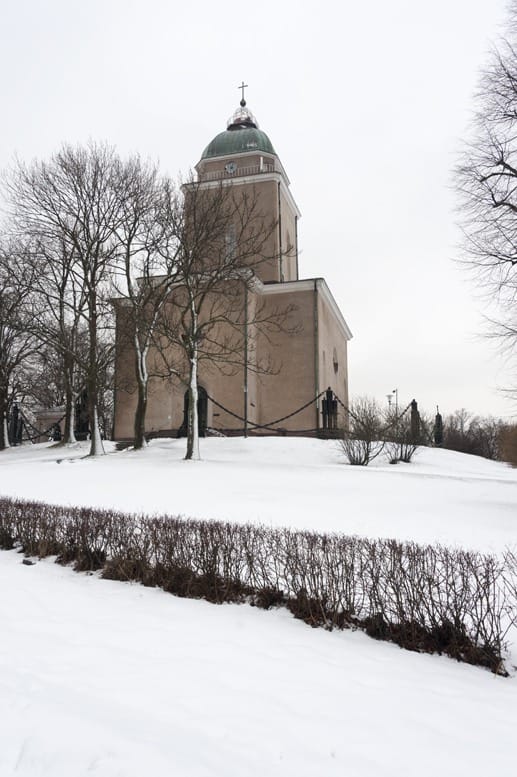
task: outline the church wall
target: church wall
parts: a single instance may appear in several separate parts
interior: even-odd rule
[[[237,216],[233,225],[228,218],[226,238],[214,245],[214,257],[220,256],[242,237],[243,261],[254,267],[257,276],[264,282],[278,282],[280,278],[278,255],[278,229],[276,225],[278,218],[278,201],[276,181],[271,178],[258,176],[253,182],[237,178],[230,181],[229,187],[232,196],[237,202],[242,198],[247,197],[247,204],[250,209],[249,215],[243,215],[244,225],[239,226]],[[210,208],[210,193],[214,192],[214,198],[220,190],[221,181],[202,183],[200,189],[185,187],[186,212],[188,213],[189,203],[198,200],[196,208]],[[252,248],[259,249],[261,254],[246,256]],[[249,237],[251,243],[245,244]]]
[[[122,305],[116,304],[116,334],[114,412],[114,439],[133,437],[133,422],[136,403],[133,348],[129,338],[131,328],[129,324],[129,313]]]
[[[168,363],[178,369],[183,379],[176,377],[166,379],[163,362],[156,348],[151,348],[148,357],[149,384],[148,389],[148,405],[146,417],[146,432],[155,432],[169,430],[175,432],[181,427],[184,417],[184,396],[187,389],[188,372],[183,351],[168,343],[164,349]],[[129,328],[125,322],[124,316],[119,314],[117,321],[117,344],[115,414],[115,435],[117,439],[132,438],[134,413],[137,401],[133,344],[122,336]],[[206,358],[201,357],[198,368],[198,384],[220,403],[239,416],[244,416],[244,367],[242,359],[242,341],[234,364],[221,364],[222,370]],[[243,427],[243,422],[208,402],[208,427],[230,429]],[[248,370],[248,416],[250,421],[258,421],[257,378],[253,370]],[[212,330],[209,336],[220,343],[233,331],[223,324]],[[256,306],[255,294],[249,293],[249,320],[254,318]],[[234,315],[242,316],[243,296],[234,299],[235,310]],[[250,326],[250,360],[254,350],[254,329]]]
[[[289,305],[295,308],[288,316],[286,328],[296,328],[296,332],[280,332],[266,335],[249,328],[250,363],[256,359],[264,365],[270,363],[270,374],[262,374],[250,368],[248,372],[248,418],[250,423],[266,424],[293,412],[330,386],[343,402],[347,405],[347,343],[333,310],[319,290],[315,299],[314,287],[298,291],[281,292],[281,286],[266,287],[263,295],[249,294],[249,317],[251,321],[258,308],[260,317],[273,316],[275,311],[285,311]],[[184,396],[187,386],[179,381],[153,377],[149,384],[149,398],[146,426],[148,432],[179,429],[183,421]],[[133,416],[136,404],[136,393],[134,383],[134,366],[131,344],[124,346],[119,335],[117,353],[117,377],[115,434],[118,439],[133,437]],[[240,416],[244,416],[244,368],[241,363],[232,368],[233,374],[224,374],[207,360],[201,360],[199,367],[199,384],[224,407]],[[289,431],[311,430],[321,426],[321,399],[317,416],[315,404],[277,425]],[[244,423],[208,401],[208,427],[218,429],[242,429]],[[157,353],[150,352],[150,372]],[[119,329],[124,319],[119,316]]]
[[[258,209],[263,215],[264,225],[266,229],[273,224],[277,224],[265,246],[264,254],[277,258],[276,260],[259,262],[255,268],[257,274],[263,282],[273,282],[297,280],[296,240],[296,215],[291,202],[286,195],[285,187],[280,185],[278,176],[270,177],[266,175],[262,178],[256,176],[254,180],[224,175],[224,159],[213,162],[204,161],[200,176],[201,181],[207,181],[206,186],[217,186],[219,180],[230,181],[238,194],[240,188],[251,196],[256,193],[258,200]],[[236,163],[248,165],[252,163],[259,165],[259,156],[251,158],[235,158]],[[281,268],[279,258],[280,246],[282,250]],[[224,176],[218,180],[217,175]]]
[[[318,359],[319,391],[325,391],[329,386],[344,404],[348,405],[348,378],[347,355],[347,340],[331,307],[323,295],[318,293]],[[343,411],[340,406],[339,411],[340,423],[343,419]]]
[[[264,255],[274,257],[271,261],[261,261],[254,267],[257,275],[264,283],[297,280],[296,241],[296,224],[295,215],[290,204],[283,191],[276,180],[260,180],[253,183],[240,184],[236,178],[235,186],[243,186],[252,197],[254,191],[258,198],[258,209],[263,215],[264,226],[267,230],[272,224],[276,225],[264,247]],[[282,251],[282,258],[280,263],[280,247]],[[283,278],[281,276],[280,264],[282,268]]]
[[[248,418],[250,422],[260,423],[259,414],[259,401],[258,396],[259,388],[258,375],[256,370],[248,368],[247,372],[248,394],[247,398]],[[257,359],[257,333],[255,325],[251,324],[248,329],[248,363],[251,364],[255,363]],[[260,299],[255,293],[248,293],[248,320],[253,322],[260,313]],[[244,374],[243,376],[243,385],[244,383]]]
[[[223,408],[215,405],[209,400],[208,407],[208,426],[215,429],[243,429],[244,421],[234,417],[232,412],[244,419],[244,369],[241,365],[233,375],[224,374],[204,363],[200,370],[200,383],[207,391],[209,395],[230,412],[226,412]],[[249,412],[249,420],[256,420],[252,416]]]
[[[259,181],[246,187],[251,196],[254,191],[258,197],[258,210],[262,215],[265,230],[267,230],[278,221],[278,214],[276,188],[276,182],[272,180]],[[257,275],[263,282],[280,282],[280,277],[278,255],[278,231],[276,226],[271,232],[264,246],[264,255],[272,258],[268,259],[259,259],[259,263],[254,268]]]
[[[115,416],[114,433],[115,439],[128,439],[134,436],[134,418],[137,402],[137,391],[135,373],[135,360],[133,343],[129,335],[131,331],[129,312],[124,310],[124,306],[117,303],[115,382]],[[149,377],[148,388],[148,403],[146,417],[146,432],[152,432],[169,429],[177,429],[181,425],[183,414],[182,409],[178,410],[175,393],[182,396],[186,387],[181,388],[178,379],[167,378],[163,361],[156,349],[151,348],[148,355],[147,365]],[[166,350],[170,363],[180,364],[182,356],[180,352],[174,355],[174,349],[169,345]]]
[[[132,438],[134,434],[133,424],[137,401],[137,396],[134,366],[133,348],[129,346],[122,351],[117,359],[116,376],[117,386],[115,394],[115,439],[125,439]],[[146,417],[146,431],[155,431],[173,428],[178,416],[175,410],[170,381],[162,378],[150,377],[148,387],[148,407]],[[125,358],[127,362],[125,366],[123,363]]]
[[[187,387],[177,378],[164,379],[152,376],[149,381],[148,404],[145,427],[147,432],[155,432],[163,430],[176,430],[181,426],[183,419],[183,397]]]
[[[221,364],[221,369],[205,360],[200,363],[200,383],[216,401],[232,412],[228,412],[209,401],[209,426],[216,429],[242,429],[244,425],[245,401],[244,326],[232,332],[231,336],[234,345],[238,344],[237,353],[232,358],[233,364]],[[258,421],[256,395],[256,374],[249,368],[247,372],[248,390],[248,418],[250,422]],[[245,318],[244,313],[245,295],[244,288],[240,286],[233,318],[243,323]],[[257,306],[257,297],[250,290],[247,294],[248,313],[247,320],[254,321]],[[248,357],[250,364],[253,360],[255,351],[255,334],[253,325],[248,325]],[[228,330],[224,324],[213,331],[212,336],[220,342],[228,335]],[[240,417],[235,419],[232,413]]]
[[[281,188],[280,190],[280,211],[281,223],[282,245],[282,269],[284,282],[298,280],[297,271],[296,246],[296,218],[290,204],[285,196]]]
[[[289,317],[289,326],[298,326],[298,331],[292,334],[285,332],[271,335],[273,346],[263,334],[258,336],[259,349],[263,355],[270,353],[273,358],[277,374],[264,375],[258,376],[257,381],[260,387],[259,414],[261,423],[268,423],[289,414],[314,398],[315,394],[314,361],[314,296],[312,290],[266,295],[266,303],[270,311],[281,309],[291,304],[297,308]],[[316,428],[316,407],[312,403],[309,407],[291,418],[285,420],[279,426],[288,430],[308,430]]]

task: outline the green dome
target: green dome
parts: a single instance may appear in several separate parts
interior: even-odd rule
[[[243,129],[229,129],[217,135],[206,148],[202,155],[202,159],[230,155],[238,155],[246,152],[259,151],[275,154],[274,149],[267,135],[261,130],[250,127]]]
[[[274,149],[267,135],[258,128],[258,124],[253,115],[246,107],[246,102],[242,100],[239,107],[228,122],[227,130],[218,134],[205,149],[201,158],[203,159],[231,155],[238,155],[243,153],[260,151],[271,154],[275,154]]]

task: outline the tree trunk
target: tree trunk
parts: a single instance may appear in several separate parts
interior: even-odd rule
[[[65,418],[63,440],[63,444],[72,444],[76,442],[75,431],[75,409],[74,405],[75,399],[73,387],[73,378],[74,374],[73,365],[73,360],[68,354],[64,360],[65,390]]]
[[[63,438],[63,444],[73,444],[77,442],[75,435],[75,398],[73,392],[69,392],[67,388],[66,393],[65,418]]]
[[[148,392],[148,377],[146,364],[147,348],[142,351],[138,339],[138,334],[135,337],[135,370],[137,381],[137,403],[134,421],[134,449],[138,450],[146,447],[147,443],[145,436],[145,422],[147,406]]]
[[[198,358],[197,347],[194,346],[191,353],[190,364],[190,374],[188,400],[188,418],[187,441],[187,450],[185,459],[190,460],[200,460],[199,441],[198,402],[198,391],[197,378]]]
[[[103,455],[105,452],[103,445],[99,427],[97,406],[95,405],[89,407],[89,412],[91,413],[89,421],[90,429],[90,449],[89,456]]]
[[[0,451],[6,449],[10,447],[8,434],[7,419],[7,398],[4,391],[0,389]]]
[[[89,355],[87,387],[88,393],[89,424],[90,436],[90,447],[89,456],[103,455],[105,453],[100,432],[98,418],[98,375],[97,352],[97,317],[96,302],[95,299],[90,302],[89,321]]]
[[[147,445],[145,434],[145,421],[147,405],[147,391],[138,383],[138,390],[137,403],[134,420],[134,450],[144,449]]]

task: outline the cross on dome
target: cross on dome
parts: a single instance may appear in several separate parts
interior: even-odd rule
[[[238,88],[242,91],[240,104],[243,108],[246,104],[246,102],[244,93],[244,89],[249,87],[248,86],[248,85],[243,83],[245,82],[243,80]]]
[[[227,123],[227,129],[230,130],[250,128],[258,129],[258,123],[251,111],[247,107],[244,90],[249,86],[242,81],[240,86],[237,88],[241,90],[240,108],[239,106]]]

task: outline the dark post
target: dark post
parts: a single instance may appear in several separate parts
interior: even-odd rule
[[[415,444],[419,442],[420,438],[420,416],[417,403],[414,398],[411,403],[411,441]]]
[[[332,420],[332,427],[333,429],[337,429],[338,423],[337,424],[338,414],[338,405],[337,398],[334,397],[332,400],[332,406],[331,410]]]
[[[20,411],[18,418],[18,420],[16,430],[16,443],[17,445],[22,444],[23,438],[23,433],[24,423],[22,415]]]
[[[322,407],[323,429],[333,429],[337,428],[337,401],[331,388],[329,386],[325,393],[325,397],[322,401]]]
[[[435,417],[434,432],[434,443],[436,447],[441,447],[443,444],[443,420],[437,405],[437,412]]]
[[[11,445],[16,445],[18,442],[18,427],[19,411],[17,402],[14,402],[12,406],[9,419],[8,430],[8,440]]]

